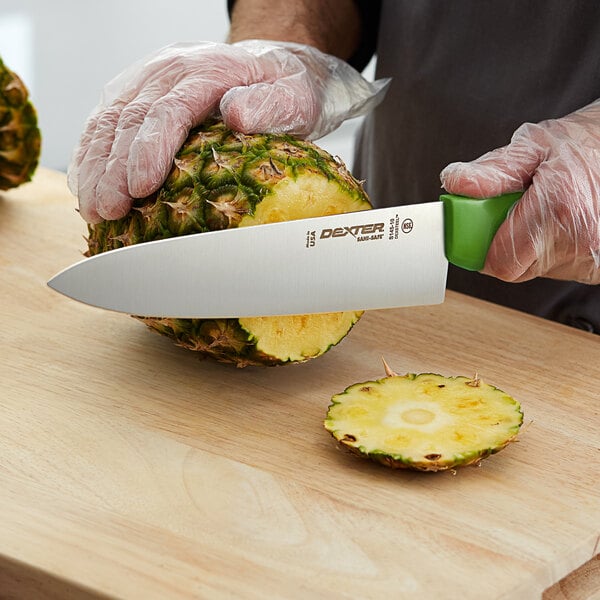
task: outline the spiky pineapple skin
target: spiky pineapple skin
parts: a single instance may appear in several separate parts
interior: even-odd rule
[[[41,136],[37,121],[37,116],[34,106],[30,101],[28,91],[18,75],[5,66],[0,58],[0,190],[5,190],[16,187],[30,180],[38,165],[41,148]]]
[[[368,459],[393,469],[406,469],[433,472],[441,471],[479,464],[482,460],[502,450],[516,439],[523,421],[523,412],[519,403],[499,388],[468,377],[448,377],[433,373],[407,374],[402,376],[394,374],[378,380],[353,384],[340,393],[333,396],[324,424],[326,429],[343,448],[362,458]],[[485,404],[486,396],[496,396],[505,406],[506,413],[498,418],[507,420],[505,433],[488,445],[475,444],[453,455],[447,453],[443,439],[436,440],[437,448],[432,449],[431,453],[415,458],[414,448],[408,446],[391,451],[386,445],[370,447],[371,442],[366,442],[369,427],[373,431],[374,424],[367,425],[359,419],[377,410],[370,407],[368,401],[344,408],[344,404],[353,394],[362,393],[366,400],[370,394],[380,399],[385,395],[381,387],[393,380],[401,380],[422,386],[418,397],[427,405],[435,400],[436,393],[447,386],[453,386],[458,392],[457,407],[464,405],[465,410],[476,409],[465,415],[473,421],[467,425],[479,429],[500,426],[500,422],[494,423],[477,422],[483,417],[497,417],[491,409],[487,415],[478,404]],[[397,434],[402,435],[404,424],[394,422],[385,432],[391,439]],[[354,410],[358,413],[350,428],[340,414],[340,410]],[[449,424],[460,434],[460,424]],[[409,401],[405,407],[409,410],[416,406]]]
[[[135,201],[132,211],[124,218],[89,226],[88,256],[125,246],[164,238],[289,219],[292,212],[300,210],[298,218],[370,209],[371,205],[361,183],[354,179],[342,163],[314,144],[285,135],[271,134],[245,135],[230,131],[221,121],[211,120],[193,130],[177,155],[167,180],[158,192],[147,198]],[[348,333],[363,313],[347,313],[347,329],[343,335],[315,354],[288,358],[276,356],[261,350],[260,340],[256,340],[246,322],[236,319],[178,319],[166,317],[137,317],[154,330],[173,339],[176,344],[218,361],[239,366],[271,366],[308,360],[321,355]],[[305,181],[307,176],[317,184],[338,186],[342,200],[323,210],[323,206],[310,207],[310,189],[299,195],[308,198],[306,206],[290,208],[282,200],[272,201],[288,183]]]

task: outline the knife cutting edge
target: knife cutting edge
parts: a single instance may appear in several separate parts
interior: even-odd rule
[[[48,283],[51,288],[78,301],[105,309],[141,316],[192,318],[219,318],[305,314],[435,304],[444,301],[448,261],[470,270],[481,270],[493,237],[511,208],[523,194],[519,192],[485,199],[473,199],[444,193],[438,201],[201,233],[153,241],[116,249],[84,259],[56,274]]]

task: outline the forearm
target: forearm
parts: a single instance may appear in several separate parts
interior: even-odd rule
[[[231,15],[230,42],[235,42],[247,39],[265,39],[301,43],[313,46],[324,52],[346,60],[352,55],[359,43],[361,31],[360,15],[353,0],[237,0]]]

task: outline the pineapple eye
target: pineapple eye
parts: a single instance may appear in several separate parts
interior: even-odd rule
[[[424,458],[431,461],[439,460],[441,458],[441,454],[432,453],[432,454],[425,455]]]

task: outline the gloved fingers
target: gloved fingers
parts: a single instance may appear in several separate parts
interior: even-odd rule
[[[531,198],[534,194],[531,187],[513,208],[496,233],[490,246],[482,272],[508,282],[524,281],[529,276],[532,266],[536,262],[540,236],[543,236],[543,225],[539,223],[541,217],[536,200]]]
[[[518,283],[542,277],[564,280],[570,280],[593,285],[600,284],[600,250],[595,251],[573,239],[568,243],[564,240],[555,243],[540,227],[532,228],[525,232],[522,227],[511,227],[516,221],[512,223],[506,222],[501,226],[493,240],[482,272],[508,282]]]
[[[148,110],[131,145],[127,158],[127,177],[129,194],[134,198],[147,196],[159,188],[171,168],[173,158],[185,140],[191,128],[205,120],[216,108],[223,94],[232,87],[246,84],[253,78],[260,78],[264,76],[255,58],[243,50],[229,45],[209,43],[200,45],[204,52],[198,53],[194,45],[192,55],[175,55],[182,75],[167,92],[160,95]],[[163,75],[159,74],[158,81],[164,81]],[[177,52],[180,46],[175,46],[172,51]]]
[[[128,195],[126,182],[122,180],[115,180],[114,186],[105,186],[103,190],[97,193],[95,202],[96,212],[98,216],[105,220],[115,220],[124,217],[130,210],[134,200]],[[100,191],[100,184],[98,188]]]
[[[566,280],[575,281],[590,285],[596,285],[600,284],[600,269],[598,265],[598,259],[588,255],[586,256],[570,255],[561,260],[556,256],[557,261],[548,271],[543,274],[544,277],[560,280]],[[535,263],[521,276],[511,281],[517,283],[528,281],[541,276],[538,265],[539,264]],[[578,273],[575,278],[573,273]]]
[[[490,247],[483,272],[506,281],[519,282],[542,276],[558,279],[567,279],[590,284],[600,284],[600,176],[583,165],[600,163],[600,153],[593,149],[564,144],[560,152],[539,167],[533,182],[498,230]]]
[[[92,223],[101,220],[97,212],[97,190],[100,180],[104,179],[101,189],[103,194],[107,191],[109,195],[102,203],[110,215],[111,195],[116,194],[117,199],[116,214],[123,211],[118,205],[124,202],[127,187],[122,180],[126,177],[125,167],[120,167],[120,161],[126,153],[128,146],[132,141],[131,129],[139,125],[133,115],[140,115],[158,99],[164,96],[185,77],[209,63],[219,64],[228,62],[218,58],[226,51],[233,60],[243,61],[247,56],[245,52],[234,49],[227,45],[209,42],[169,45],[133,64],[104,86],[101,100],[88,119],[68,170],[68,182],[70,190],[79,197],[81,215]],[[108,167],[110,176],[104,175]]]
[[[526,124],[516,130],[509,145],[491,151],[470,162],[453,162],[443,169],[440,175],[442,186],[450,193],[478,198],[492,197],[497,195],[524,190],[531,184],[532,178],[538,167],[545,158],[548,136],[544,128],[538,125]]]
[[[128,213],[132,204],[132,199],[128,191],[126,164],[129,148],[136,134],[136,130],[132,128],[120,131],[117,131],[118,143],[116,137],[111,149],[111,154],[104,159],[104,166],[99,167],[98,171],[103,172],[98,181],[94,193],[94,197],[88,201],[94,204],[98,215],[104,219],[109,220],[119,219]],[[83,195],[80,192],[80,203]]]
[[[155,64],[147,65],[141,68],[139,61],[121,73],[107,84],[103,90],[100,102],[94,109],[84,125],[84,129],[74,153],[68,172],[68,181],[71,192],[77,195],[79,191],[80,166],[86,161],[87,154],[96,143],[106,146],[106,136],[114,139],[112,128],[116,127],[121,115],[120,112],[139,96],[143,85],[142,74],[150,80],[163,72],[166,77],[172,77],[169,71],[164,69],[164,65]],[[164,82],[167,87],[168,82]]]
[[[99,115],[96,121],[96,128],[92,136],[94,142],[89,144],[85,149],[84,158],[80,165],[76,165],[70,169],[71,173],[75,172],[76,176],[71,176],[77,180],[77,188],[73,192],[79,198],[79,208],[81,215],[87,222],[94,223],[103,220],[97,212],[96,199],[96,188],[98,181],[97,172],[103,173],[106,159],[110,152],[114,138],[114,134],[120,113],[123,107],[121,103],[117,103]],[[102,135],[97,134],[102,131]]]
[[[191,128],[205,120],[216,108],[227,84],[193,78],[181,82],[166,95],[158,99],[149,109],[131,144],[127,158],[127,177],[129,194],[135,198],[146,197],[160,187],[170,171],[174,157],[188,135]]]
[[[156,84],[147,86],[142,94],[124,107],[119,116],[118,122],[114,130],[114,138],[109,153],[103,161],[99,161],[94,171],[94,175],[97,179],[97,184],[94,192],[95,198],[90,198],[89,202],[94,203],[99,216],[108,220],[118,219],[126,215],[130,210],[132,203],[132,197],[129,191],[127,164],[132,145],[138,134],[140,128],[153,104],[161,98],[165,92],[162,85]]]
[[[132,133],[143,120],[144,113],[153,102],[167,91],[165,87],[170,82],[162,81],[150,84],[135,98],[129,90],[122,100],[114,100],[113,103],[97,110],[89,119],[68,171],[68,180],[71,191],[78,196],[82,216],[87,213],[96,222],[104,218],[117,218],[124,215],[123,210],[132,203],[122,195],[127,191],[125,162],[128,149],[128,142],[132,137]],[[105,208],[98,211],[98,196],[105,191],[107,196],[102,203]],[[115,210],[111,211],[110,204],[115,201]],[[109,168],[109,178],[105,175]],[[104,178],[104,184],[99,185]]]

